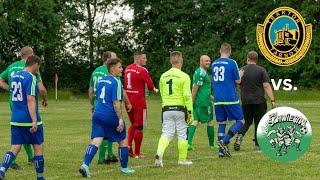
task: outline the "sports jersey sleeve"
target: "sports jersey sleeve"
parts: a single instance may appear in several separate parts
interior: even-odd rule
[[[232,73],[231,71],[233,78],[234,81],[239,80],[240,80],[239,69],[237,63],[234,61],[232,68]]]
[[[149,91],[153,91],[153,90],[155,87],[153,82],[151,78],[151,77],[146,69],[144,69],[143,72],[142,76],[147,85],[147,86],[149,90]]]
[[[203,85],[203,81],[205,76],[205,74],[201,69],[200,71],[196,71],[194,74],[194,80],[193,84],[195,85],[202,86]]]
[[[93,74],[91,74],[90,83],[89,82],[89,87],[93,87],[92,88],[94,87]]]
[[[117,79],[116,79],[115,83],[113,83],[111,95],[112,97],[112,101],[117,101],[122,100],[122,97],[123,95],[121,81]]]
[[[27,95],[28,97],[28,95],[35,96],[35,94],[36,84],[37,80],[36,78],[33,74],[28,81],[27,83],[27,87],[26,91]]]
[[[42,82],[42,80],[41,76],[40,71],[38,71],[35,76],[36,76],[36,79],[37,83]]]
[[[184,80],[183,87],[183,94],[185,105],[186,106],[188,111],[192,111],[193,108],[192,103],[192,98],[190,86],[191,85],[190,80],[190,78],[187,74]]]
[[[8,68],[0,74],[0,78],[1,78],[6,81],[8,81]]]

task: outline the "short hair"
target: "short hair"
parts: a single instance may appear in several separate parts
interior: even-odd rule
[[[32,51],[33,53],[33,49],[29,46],[25,46],[21,48],[20,52],[20,56],[23,56],[28,55],[29,51]]]
[[[41,60],[40,57],[39,57],[35,55],[30,55],[32,56],[29,56],[26,62],[25,67],[27,67],[31,66],[35,64],[39,64],[40,65],[41,64]]]
[[[224,42],[221,46],[220,51],[220,53],[231,53],[231,45],[228,43]]]
[[[177,64],[181,62],[182,62],[183,58],[182,60],[182,53],[179,51],[174,51],[170,53],[170,61],[172,65]]]
[[[110,73],[110,69],[114,66],[120,62],[122,61],[118,58],[112,58],[108,60],[107,63],[107,68]]]
[[[147,54],[143,51],[138,51],[134,53],[134,56],[139,56],[145,54]]]
[[[247,58],[251,61],[257,62],[258,60],[258,53],[255,51],[251,51],[247,54]]]
[[[103,55],[103,62],[105,62],[112,58],[112,53],[116,53],[112,51],[106,51]]]

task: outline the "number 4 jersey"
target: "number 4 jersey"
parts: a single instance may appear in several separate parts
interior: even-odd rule
[[[12,107],[11,125],[18,126],[32,126],[32,120],[29,113],[27,97],[30,96],[34,96],[36,100],[36,110],[38,125],[42,124],[40,115],[38,111],[38,92],[36,76],[35,77],[32,73],[25,71],[21,71],[14,74],[11,78],[11,87],[12,94],[11,98],[13,106]]]
[[[236,85],[235,81],[240,79],[239,75],[239,71],[237,63],[233,60],[228,58],[218,58],[213,62],[211,66],[212,70],[213,92],[214,96],[214,101],[215,101],[214,105],[227,105],[238,104],[239,102],[236,89]]]
[[[153,82],[146,68],[143,67],[135,64],[130,64],[132,65],[127,66],[124,72],[124,88],[127,94],[131,104],[133,105],[133,108],[139,107],[140,108],[146,108],[145,92],[146,84],[150,91],[153,91],[155,87],[154,86]]]

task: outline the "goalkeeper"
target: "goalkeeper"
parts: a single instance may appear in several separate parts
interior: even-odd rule
[[[163,163],[162,161],[165,150],[168,146],[170,141],[173,139],[175,132],[177,132],[178,140],[179,159],[178,162],[179,165],[191,165],[192,161],[187,160],[188,143],[187,140],[187,127],[192,121],[191,115],[193,107],[192,106],[192,100],[190,86],[190,77],[185,73],[181,69],[183,62],[182,56],[181,52],[175,51],[170,54],[170,61],[172,65],[172,68],[166,72],[162,74],[159,82],[159,86],[162,100],[162,134],[158,144],[158,146],[155,163],[156,166],[163,167]]]
[[[210,148],[214,151],[214,128],[212,120],[213,120],[213,108],[211,100],[211,81],[207,71],[210,68],[211,60],[207,55],[202,55],[200,58],[200,67],[196,69],[193,75],[193,84],[192,93],[193,107],[194,109],[193,114],[194,120],[192,124],[188,128],[188,146],[189,144],[188,150],[194,150],[192,143],[196,128],[200,121],[201,124],[207,123],[207,134]]]

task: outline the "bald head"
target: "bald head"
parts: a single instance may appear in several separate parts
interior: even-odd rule
[[[29,56],[33,55],[33,50],[30,46],[27,46],[23,47],[20,51],[21,58],[24,60],[27,60]]]
[[[200,58],[200,66],[205,69],[207,69],[205,70],[209,69],[211,62],[211,61],[210,57],[206,55],[202,55]]]

